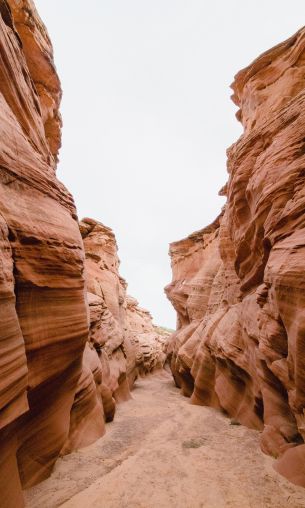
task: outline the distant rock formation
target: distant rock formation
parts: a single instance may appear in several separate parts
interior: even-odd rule
[[[54,64],[51,42],[31,0],[0,0],[0,245],[0,458],[0,508],[18,508],[23,506],[22,487],[26,488],[46,478],[52,470],[58,456],[93,441],[104,432],[104,420],[113,419],[115,400],[125,399],[136,376],[163,364],[165,358],[163,340],[156,331],[152,340],[154,328],[146,313],[138,308],[132,299],[128,305],[125,293],[126,285],[117,273],[116,247],[108,253],[106,245],[99,245],[97,233],[86,235],[88,286],[90,292],[87,303],[84,274],[85,254],[72,196],[56,177],[55,171],[61,139],[61,120],[59,110],[61,88]],[[106,263],[100,271],[99,258]],[[125,314],[130,316],[130,329]]]
[[[228,151],[229,180],[222,192],[227,194],[227,203],[222,213],[212,225],[170,246],[174,281],[165,289],[177,312],[179,326],[171,339],[169,350],[172,371],[177,384],[193,403],[222,408],[229,416],[248,426],[262,431],[261,446],[263,451],[276,457],[275,468],[293,482],[305,486],[305,428],[304,423],[305,401],[305,146],[305,29],[301,29],[296,35],[257,58],[250,66],[238,73],[232,86],[234,91],[233,100],[239,107],[237,118],[243,123],[244,133]]]
[[[116,240],[111,229],[92,219],[86,218],[79,223],[83,239],[86,258],[85,267],[90,315],[90,331],[89,344],[99,357],[103,365],[103,383],[111,396],[117,401],[130,399],[130,390],[137,376],[146,374],[157,368],[162,368],[166,360],[165,348],[169,333],[153,325],[151,316],[149,312],[139,307],[137,301],[126,294],[127,282],[119,275],[119,263]]]

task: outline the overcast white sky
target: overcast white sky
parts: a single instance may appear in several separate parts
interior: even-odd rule
[[[163,287],[172,279],[167,245],[210,223],[216,216],[225,201],[216,194],[226,180],[226,148],[240,136],[241,128],[235,118],[235,107],[230,100],[230,85],[236,72],[247,65],[261,53],[291,35],[305,23],[305,0],[221,0],[36,0],[36,5],[53,41],[56,63],[64,94],[61,108],[64,122],[63,139],[58,176],[74,195],[79,217],[92,217],[113,228],[118,241],[122,275],[128,280],[130,293],[152,312],[156,323],[175,328],[175,313],[163,293]]]

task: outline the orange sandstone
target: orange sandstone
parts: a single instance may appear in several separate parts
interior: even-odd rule
[[[244,133],[228,151],[228,165],[229,179],[224,191],[227,195],[227,202],[222,214],[212,225],[170,246],[174,281],[165,289],[178,314],[178,329],[172,337],[169,350],[174,378],[185,394],[191,397],[192,402],[220,408],[240,423],[262,431],[261,446],[263,451],[278,458],[274,467],[293,482],[305,486],[304,412],[305,408],[305,357],[304,353],[305,313],[304,273],[305,269],[305,158],[304,139],[305,117],[305,29],[301,29],[296,35],[257,58],[250,66],[238,73],[232,86],[234,92],[233,99],[240,109],[236,115],[244,127]]]
[[[0,347],[1,351],[0,374],[0,479],[1,507],[22,507],[21,486],[29,486],[47,477],[67,438],[69,431],[70,413],[81,368],[83,348],[88,334],[88,327],[83,274],[84,254],[72,197],[63,185],[57,180],[55,172],[58,149],[60,145],[60,116],[58,110],[61,94],[60,85],[53,62],[52,49],[47,33],[31,1],[0,0],[0,42],[1,54],[0,77],[0,209],[1,265],[0,272],[1,316]]]
[[[72,196],[56,177],[56,167],[60,142],[61,119],[59,109],[61,90],[53,59],[52,47],[46,30],[31,0],[0,0],[0,263],[0,508],[18,508],[23,506],[22,488],[30,487],[49,476],[58,456],[91,443],[105,432],[105,422],[114,418],[115,400],[127,399],[135,376],[164,365],[165,357],[165,341],[154,328],[148,314],[126,297],[126,284],[119,276],[114,236],[108,229],[94,221],[81,225],[82,233],[89,228],[82,241]],[[139,328],[130,317],[130,328],[126,315],[135,313],[149,339],[138,337]],[[86,273],[88,295],[85,286],[85,267]]]

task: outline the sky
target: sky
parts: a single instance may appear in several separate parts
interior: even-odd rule
[[[230,99],[230,86],[236,73],[264,51],[292,35],[305,23],[305,0],[208,0],[35,0],[36,7],[49,32],[54,47],[55,61],[63,90],[61,111],[63,118],[63,141],[57,175],[74,195],[79,217],[92,217],[112,228],[116,234],[121,262],[120,272],[129,284],[128,292],[139,300],[140,305],[150,310],[157,324],[174,328],[176,321],[175,312],[165,296],[162,288],[171,281],[170,260],[168,256],[169,243],[181,239],[213,221],[224,204],[224,198],[218,196],[218,191],[226,181],[226,149],[241,135],[242,129],[235,117],[236,108]]]

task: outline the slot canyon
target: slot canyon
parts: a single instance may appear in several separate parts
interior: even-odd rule
[[[55,67],[51,41],[32,0],[0,0],[0,315],[0,508],[94,508],[164,508],[281,507],[301,508],[305,506],[305,68],[305,28],[260,56],[234,77],[232,99],[238,108],[237,119],[243,126],[243,134],[227,151],[228,181],[220,191],[227,202],[213,223],[169,245],[173,277],[164,290],[177,314],[177,331],[155,325],[149,311],[142,308],[121,275],[116,237],[112,229],[94,218],[78,218],[73,196],[55,176],[61,144],[61,84]]]

